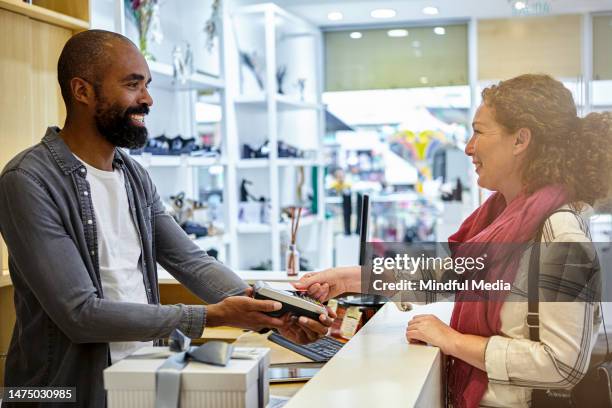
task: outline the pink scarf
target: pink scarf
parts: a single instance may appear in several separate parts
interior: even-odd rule
[[[492,243],[525,243],[533,239],[539,227],[554,210],[567,203],[567,194],[560,185],[549,185],[529,195],[522,193],[507,206],[504,198],[499,192],[492,195],[463,222],[458,231],[448,238],[449,244],[458,243],[484,243],[485,248]],[[503,301],[459,301],[455,303],[450,326],[461,333],[489,337],[499,334],[501,326],[500,313]],[[448,384],[454,408],[472,408],[478,406],[488,386],[487,373],[453,357],[450,361]],[[518,259],[513,259],[513,263],[495,276],[503,276],[504,281],[513,283],[516,277],[518,266]]]

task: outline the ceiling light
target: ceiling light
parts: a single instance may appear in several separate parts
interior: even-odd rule
[[[434,33],[438,35],[445,35],[446,31],[444,27],[435,27],[434,29]]]
[[[522,1],[517,1],[516,3],[515,1],[514,8],[517,10],[522,10],[526,8],[526,3]]]
[[[361,39],[363,36],[361,32],[353,32],[351,33],[350,34],[350,38],[355,39]]]
[[[440,12],[439,11],[437,7],[429,6],[422,9],[423,14],[430,15],[436,15]]]
[[[328,20],[332,21],[336,21],[344,19],[343,18],[343,14],[340,12],[335,11],[333,12],[329,12],[327,16]]]
[[[388,18],[392,18],[396,16],[396,11],[392,9],[374,9],[376,10],[372,10],[370,14],[372,18],[384,19]]]
[[[415,39],[412,43],[412,47],[417,48],[419,48],[421,45],[420,41],[416,40]]]
[[[395,29],[387,31],[387,35],[390,37],[405,37],[409,34],[407,30],[403,29]]]
[[[429,82],[428,78],[426,76],[422,76],[421,78],[420,76],[420,80],[421,84],[428,84]]]

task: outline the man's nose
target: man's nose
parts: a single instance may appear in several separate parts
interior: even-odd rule
[[[153,100],[147,88],[144,88],[141,98],[139,102],[141,104],[145,104],[150,107],[153,105]]]

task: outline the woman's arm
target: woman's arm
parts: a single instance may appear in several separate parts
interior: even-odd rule
[[[433,315],[417,315],[411,319],[406,330],[406,336],[409,342],[414,343],[420,342],[430,344],[439,347],[443,353],[458,358],[479,369],[485,371],[485,352],[489,338],[485,337],[460,333],[449,326]]]

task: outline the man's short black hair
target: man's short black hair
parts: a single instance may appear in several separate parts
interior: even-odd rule
[[[120,34],[108,31],[95,29],[84,31],[75,35],[68,40],[63,49],[58,61],[58,79],[62,95],[67,108],[70,108],[72,98],[70,82],[73,78],[77,77],[82,78],[91,83],[97,88],[101,79],[101,75],[112,62],[108,55],[109,47],[113,41],[120,41],[135,46],[128,38]]]

